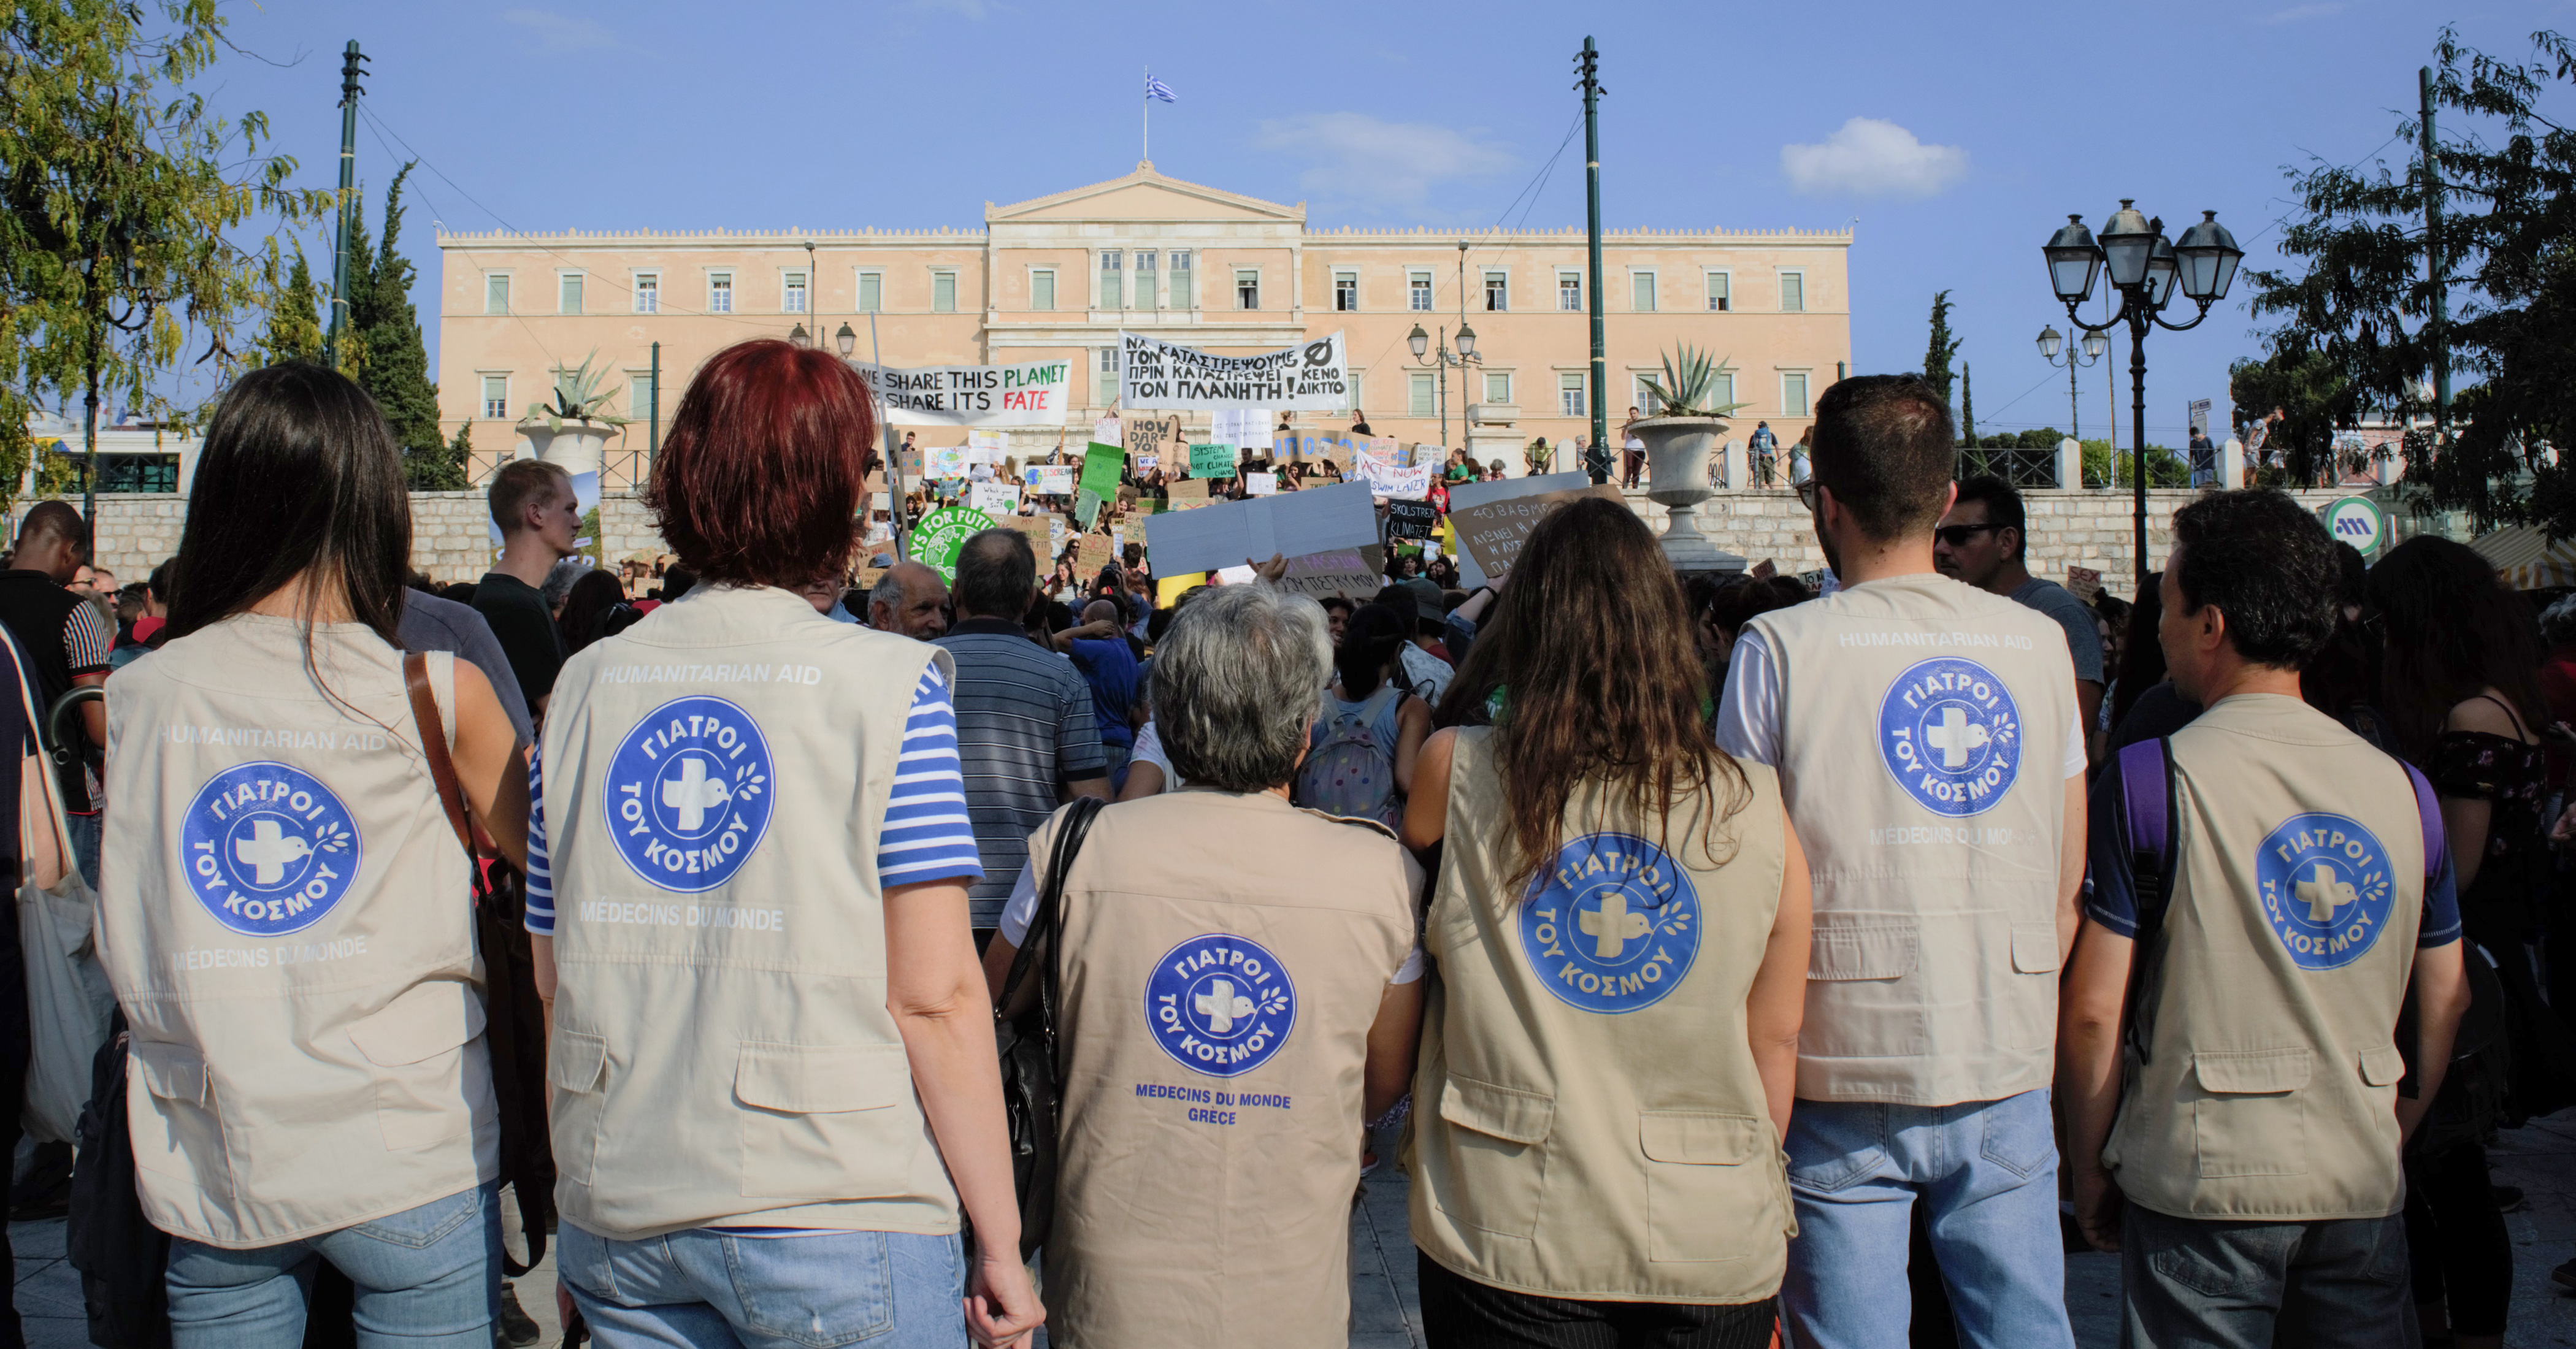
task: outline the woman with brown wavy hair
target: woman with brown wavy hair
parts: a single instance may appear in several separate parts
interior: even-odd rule
[[[1760,1346],[1769,1342],[1792,1218],[1780,1149],[1792,1098],[1809,934],[1807,867],[1770,767],[1730,759],[1707,734],[1708,690],[1679,585],[1645,526],[1619,502],[1583,498],[1537,526],[1489,617],[1418,764],[1401,832],[1410,846],[1447,845],[1422,940],[1442,979],[1425,1027],[1408,1161],[1425,1326],[1434,1349],[1525,1343],[1583,1328],[1586,1343]],[[1455,726],[1470,709],[1489,726]]]

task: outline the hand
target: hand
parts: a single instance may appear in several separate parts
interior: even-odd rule
[[[979,1349],[1010,1349],[1024,1343],[1045,1320],[1045,1311],[1029,1280],[1026,1267],[1016,1257],[1016,1242],[1006,1251],[978,1252],[964,1307],[969,1334]]]
[[[1250,557],[1245,560],[1245,565],[1253,567],[1258,580],[1275,583],[1283,577],[1289,565],[1288,559],[1282,554],[1274,553],[1273,557],[1266,562],[1255,563]]]
[[[566,1331],[568,1343],[570,1328],[576,1325],[578,1318],[576,1306],[568,1284],[558,1278],[555,1295],[559,1327]]]
[[[2576,842],[2576,802],[2571,802],[2565,812],[2561,814],[2549,831],[2550,842],[2565,847]]]
[[[2123,1197],[2109,1172],[2097,1167],[2079,1170],[2071,1177],[2076,1219],[2080,1231],[2095,1250],[2117,1252],[2121,1249],[2120,1216]]]

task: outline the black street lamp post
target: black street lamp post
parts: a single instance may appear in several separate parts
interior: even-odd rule
[[[2045,361],[2053,368],[2063,365],[2068,371],[2070,386],[2070,436],[2081,442],[2077,373],[2080,368],[2089,368],[2100,360],[2109,347],[2109,339],[2100,332],[2085,333],[2079,344],[2080,350],[2065,347],[2065,337],[2051,326],[2045,326],[2037,339],[2037,346]],[[2064,350],[2065,360],[2059,361],[2060,350]]]
[[[2243,252],[2211,211],[2185,231],[2179,244],[2165,239],[2160,218],[2151,220],[2134,210],[2131,199],[2122,199],[2121,208],[2105,223],[2098,242],[2076,214],[2043,246],[2054,292],[2065,305],[2071,325],[2085,334],[2087,343],[2125,321],[2132,340],[2130,370],[2133,386],[2133,474],[2136,569],[2141,588],[2149,571],[2147,544],[2144,341],[2152,326],[2183,332],[2204,322],[2212,303],[2224,298]],[[2108,267],[2110,285],[2121,295],[2121,308],[2099,325],[2084,322],[2076,307],[2091,295],[2097,274]],[[2178,290],[2198,307],[2188,323],[2169,323],[2160,316]],[[2052,333],[2040,339],[2046,352]]]

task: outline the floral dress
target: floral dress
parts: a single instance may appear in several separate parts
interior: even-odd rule
[[[2545,823],[2541,818],[2547,787],[2545,746],[2485,732],[2447,731],[2437,739],[2427,769],[2426,778],[2441,796],[2490,802],[2492,810],[2483,856],[2475,884],[2459,897],[2462,917],[2471,935],[2486,943],[2519,939],[2536,933],[2541,924],[2540,904],[2547,859],[2542,847]]]

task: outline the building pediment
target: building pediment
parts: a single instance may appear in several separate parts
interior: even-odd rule
[[[985,208],[986,224],[1081,221],[1157,221],[1286,223],[1302,225],[1305,219],[1304,204],[1289,206],[1159,175],[1148,160],[1126,176],[1022,202]]]

